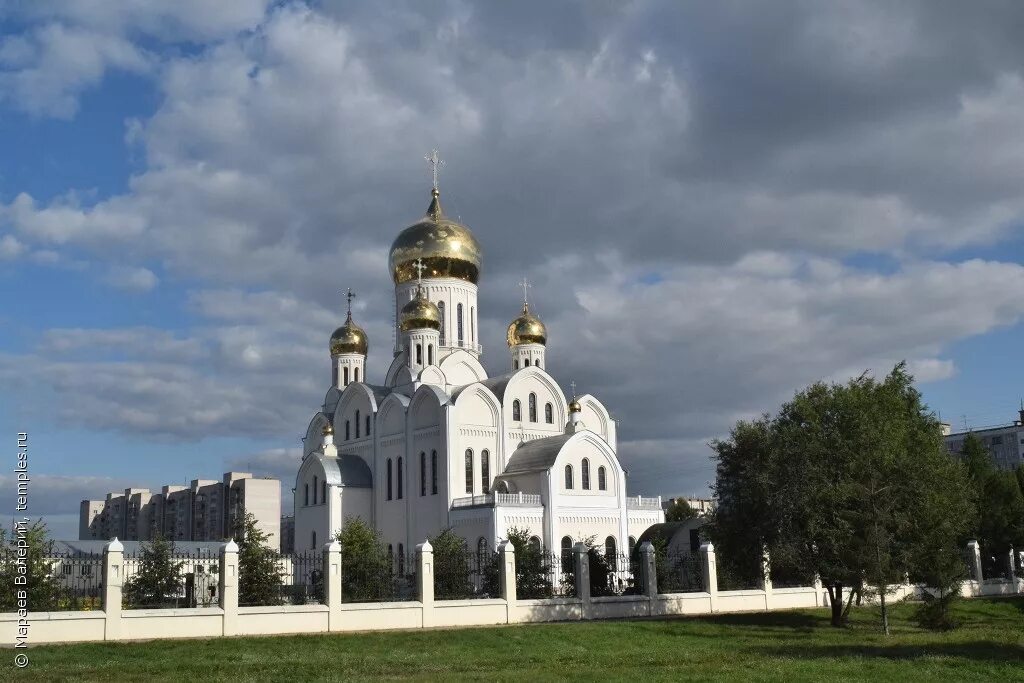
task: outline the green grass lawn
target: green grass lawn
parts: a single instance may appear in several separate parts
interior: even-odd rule
[[[462,679],[531,681],[563,679],[584,680],[813,680],[928,681],[945,680],[1024,681],[1024,598],[963,601],[956,607],[963,626],[950,633],[934,633],[921,630],[910,621],[911,605],[896,605],[893,635],[887,638],[877,632],[877,609],[863,608],[856,612],[849,629],[830,629],[825,609],[692,618],[529,625],[507,627],[379,633],[41,646],[30,649],[30,667],[15,674],[15,680],[126,680],[173,679],[180,681],[221,680],[293,680]],[[10,669],[14,651],[6,650]]]

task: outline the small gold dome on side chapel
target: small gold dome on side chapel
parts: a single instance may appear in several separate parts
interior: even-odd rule
[[[529,311],[528,304],[524,302],[521,315],[510,323],[507,330],[507,342],[509,347],[528,343],[546,344],[547,335],[545,326],[539,318]]]
[[[581,406],[579,402],[574,398],[570,403],[568,408],[570,413],[577,413],[581,412]]]
[[[345,323],[334,331],[330,339],[330,351],[331,355],[350,353],[366,355],[368,351],[368,341],[365,331],[354,322],[349,311]]]
[[[326,436],[334,434],[333,428],[330,422],[327,422],[322,429],[322,435]]]
[[[428,299],[422,287],[418,287],[416,294],[402,309],[400,313],[400,329],[405,332],[415,329],[425,329],[441,330],[441,316],[438,307]]]

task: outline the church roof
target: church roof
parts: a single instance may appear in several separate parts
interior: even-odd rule
[[[328,457],[315,451],[310,457],[316,458],[322,465],[327,483],[331,485],[353,488],[372,488],[372,475],[368,465],[361,457],[353,454],[340,454],[336,457]]]
[[[573,434],[564,434],[555,436],[540,438],[522,444],[515,450],[510,458],[503,475],[529,472],[544,471],[552,466],[565,443],[575,435]]]
[[[480,384],[488,388],[498,398],[499,402],[504,403],[504,394],[509,382],[516,373],[511,372],[500,375],[462,386],[457,389],[453,392],[453,399],[457,398],[460,393],[467,388],[476,384]]]

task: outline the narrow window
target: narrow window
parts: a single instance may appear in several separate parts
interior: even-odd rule
[[[546,403],[545,408],[545,422],[548,424],[553,424],[553,407],[551,403]]]
[[[426,495],[426,456],[425,452],[420,452],[420,493],[421,497]]]
[[[388,561],[389,565],[389,571],[394,565],[394,550],[392,544],[388,544],[387,551]]]
[[[314,476],[313,479],[313,504],[316,505],[317,503],[317,495],[318,481],[318,477]]]
[[[521,402],[517,399],[513,401],[512,413],[512,417],[513,421],[521,421]]]
[[[392,500],[393,483],[392,468],[392,459],[389,458],[387,461],[386,472],[386,488],[387,486],[386,496],[387,500]]]
[[[532,536],[529,540],[529,547],[533,550],[539,553],[541,550],[541,543],[540,538],[536,536]]]
[[[590,463],[588,458],[584,458],[581,467],[581,472],[582,490],[590,490]]]
[[[636,538],[632,536],[628,536],[628,547],[630,556],[632,556],[636,546]]]
[[[460,302],[457,306],[457,334],[458,346],[464,346],[463,314],[463,306]]]
[[[475,307],[471,307],[470,314],[471,338],[471,342],[475,342]]]
[[[327,483],[324,479],[321,483],[321,503],[327,504]]]
[[[428,348],[428,365],[434,365],[434,348],[433,344],[429,344],[427,348]]]
[[[436,495],[438,492],[438,460],[437,451],[433,450],[431,454],[431,491],[432,495]]]
[[[311,549],[316,549],[317,539],[315,530],[311,532]]]
[[[537,411],[537,398],[535,393],[531,393],[528,400],[529,412],[529,420],[532,422],[538,422]]]
[[[439,310],[441,323],[439,344],[443,347],[446,343],[446,328],[445,305],[445,301],[439,301],[437,304]]]
[[[359,368],[355,366],[354,371],[354,380],[355,382],[359,382]]]
[[[605,557],[613,557],[617,554],[617,550],[615,538],[612,536],[608,536],[605,541]]]
[[[467,449],[465,452],[465,492],[469,494],[473,494],[473,453],[472,449]]]
[[[598,486],[599,490],[607,490],[606,473],[605,467],[601,466],[598,469]]]
[[[573,471],[571,465],[567,464],[564,469],[565,477],[565,488],[569,490],[573,489]]]
[[[356,439],[360,438],[360,412],[358,409],[355,414],[355,437]]]
[[[345,426],[345,440],[349,440],[350,438],[350,421],[346,419]]]
[[[481,453],[481,479],[482,485],[481,487],[483,495],[489,493],[489,451],[485,448]]]
[[[422,344],[417,343],[415,347],[415,354],[416,362],[417,366],[422,364]]]
[[[528,357],[524,359],[524,367],[529,367],[531,363],[529,358]]]
[[[514,369],[518,370],[519,368],[519,363],[518,359],[516,360],[514,360]]]
[[[309,507],[310,502],[309,489],[309,485],[307,482],[304,486],[304,505]]]
[[[534,362],[535,367],[540,368],[541,366],[540,360],[539,359]]]
[[[573,543],[572,538],[568,536],[564,536],[561,541],[561,552],[562,572],[568,572],[573,560],[572,555]]]
[[[399,457],[397,461],[397,498],[402,500],[403,496],[403,484],[404,480],[403,473],[403,458]]]
[[[365,432],[366,436],[370,436],[371,432],[371,418],[368,414],[365,419]]]
[[[335,363],[332,370],[332,381],[335,386],[338,384],[338,376],[339,368]]]
[[[349,369],[350,368],[346,367],[343,369],[344,385],[346,387],[349,383]]]
[[[405,560],[404,545],[400,543],[398,545],[398,574],[404,576],[405,574]]]

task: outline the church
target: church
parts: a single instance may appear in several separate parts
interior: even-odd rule
[[[602,403],[592,395],[567,397],[550,373],[545,356],[547,329],[526,301],[507,329],[509,372],[490,378],[481,363],[477,297],[482,261],[482,248],[469,228],[447,217],[441,208],[435,152],[432,198],[425,216],[396,236],[388,259],[395,292],[395,342],[393,360],[382,383],[372,383],[365,370],[369,343],[366,333],[352,318],[350,293],[347,319],[329,338],[332,383],[307,429],[295,486],[295,551],[320,548],[351,518],[359,517],[377,529],[389,550],[402,557],[426,539],[450,527],[474,549],[494,549],[511,528],[528,529],[532,543],[557,552],[589,538],[610,553],[630,551],[640,535],[650,526],[665,520],[659,498],[627,497],[626,474],[617,457],[616,423]]]

